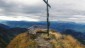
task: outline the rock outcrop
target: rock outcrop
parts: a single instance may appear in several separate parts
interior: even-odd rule
[[[55,31],[51,30],[50,30],[49,34],[50,33],[49,37],[46,32],[46,29],[38,29],[40,30],[35,30],[37,31],[33,32],[33,35],[30,31],[30,33],[28,32],[22,33],[17,36],[11,41],[7,47],[8,48],[84,48],[85,46],[83,45],[74,38],[72,36],[68,35],[61,34]],[[34,35],[34,33],[35,33],[35,34]]]

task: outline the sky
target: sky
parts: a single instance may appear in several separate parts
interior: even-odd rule
[[[46,4],[42,1],[44,0],[0,0],[0,20],[9,20],[13,21],[11,20],[18,21],[46,21]],[[49,8],[50,10],[50,21],[65,21],[72,22],[81,23],[85,23],[85,0],[49,0],[49,4],[51,5],[51,8]]]

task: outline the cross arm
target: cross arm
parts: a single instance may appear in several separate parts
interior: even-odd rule
[[[42,0],[48,5],[51,9],[51,7],[48,3],[48,2],[45,1],[47,0]]]

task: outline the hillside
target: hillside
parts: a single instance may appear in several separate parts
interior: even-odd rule
[[[10,28],[9,26],[2,24],[0,24],[0,48],[5,48],[8,44],[15,36],[28,30],[29,29],[24,28],[20,28],[18,27],[14,28]]]
[[[2,24],[0,24],[0,48],[5,48],[10,38],[9,35],[9,33],[7,32],[10,27],[6,25]]]
[[[50,29],[50,34],[51,35],[47,36],[46,31],[46,29],[41,29],[37,30],[38,29],[34,30],[35,31],[30,33],[28,32],[22,33],[17,36],[11,41],[7,47],[8,48],[84,48],[85,46],[83,45],[74,38],[72,36],[68,35],[61,34],[55,31],[51,30]]]
[[[63,31],[60,33],[73,36],[75,38],[83,44],[85,45],[85,33],[83,32],[79,32],[71,29],[67,29]]]
[[[0,48],[5,48],[7,44],[0,35]]]

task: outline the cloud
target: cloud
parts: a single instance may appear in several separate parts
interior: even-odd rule
[[[85,15],[75,15],[65,18],[57,18],[58,21],[65,21],[70,22],[81,23],[85,23]]]
[[[46,6],[44,2],[42,1],[44,0],[0,0],[0,16],[24,16],[28,17],[26,16],[33,18],[33,19],[37,19],[41,21],[46,21]],[[53,7],[50,9],[50,20],[53,21],[67,21],[74,22],[72,21],[77,22],[84,22],[85,20],[84,21],[85,15],[85,8],[84,3],[85,5],[85,0],[49,0],[49,4]]]
[[[24,16],[26,17],[22,16],[16,16],[18,17],[14,16],[8,16],[10,17],[6,16],[0,16],[0,20],[4,20],[11,21],[32,21],[36,22],[40,20],[37,19],[28,17]],[[23,20],[23,18],[24,18],[24,19]]]
[[[40,4],[35,4],[36,2],[38,2],[38,1],[35,1],[35,3],[33,2],[33,4],[32,4],[32,0],[31,3],[30,2],[26,2],[27,0],[24,1],[21,1],[21,0],[7,0],[6,2],[5,0],[0,0],[0,7],[2,9],[5,11],[3,13],[4,15],[20,15],[20,14],[22,15],[23,14],[29,15],[29,14],[41,14],[43,12],[43,9],[44,9],[43,5]],[[27,4],[24,3],[26,2]],[[34,5],[33,4],[34,4]]]

